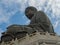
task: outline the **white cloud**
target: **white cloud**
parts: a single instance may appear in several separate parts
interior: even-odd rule
[[[58,18],[60,18],[60,2],[59,4],[60,1],[58,0],[54,0],[56,1],[53,1],[52,5],[51,3],[52,7],[52,11],[54,15]]]
[[[58,20],[60,17],[60,0],[53,0],[55,1],[51,0],[43,0],[45,1],[41,0],[31,0],[27,1],[29,6],[33,6],[37,8],[38,10],[42,10],[44,6],[44,11],[47,12],[49,12],[49,10],[52,10],[51,15],[50,19],[51,18],[56,18],[57,20],[57,22],[55,22],[55,27],[54,25],[55,29],[57,27],[59,23],[58,24],[59,20]],[[45,8],[45,3],[47,6]],[[56,20],[55,19],[55,21],[56,21]]]
[[[0,24],[3,23],[9,23],[9,19],[17,12],[19,7],[18,8],[16,4],[18,4],[14,2],[16,1],[12,0],[3,0],[1,1],[0,2],[1,2],[0,5],[1,5],[0,8]],[[13,5],[14,4],[16,5]]]
[[[9,13],[2,11],[4,10],[1,11],[0,9],[0,24],[4,22],[5,23],[9,23],[9,21],[10,17],[14,15],[15,13],[16,12],[11,12]]]
[[[56,29],[59,23],[59,21],[56,21],[54,25],[55,30]]]
[[[25,5],[27,2],[27,0],[15,0],[17,1],[13,0],[4,0],[0,1],[1,2],[0,5],[1,5],[0,8],[0,24],[4,22],[5,23],[9,23],[9,19],[18,11],[24,12],[24,11],[26,7],[26,5]]]
[[[37,8],[39,10],[41,10],[42,7],[46,1],[47,0],[42,1],[44,0],[29,0],[28,3],[29,6],[33,6]]]
[[[51,17],[56,18],[57,19],[57,22],[55,23],[55,28],[57,26],[57,24],[59,24],[59,23],[56,23],[59,22],[58,18],[60,18],[60,0],[55,0],[53,1],[53,0],[16,0],[16,1],[15,0],[2,0],[2,1],[0,1],[1,3],[4,4],[4,5],[6,8],[10,8],[10,12],[6,11],[5,9],[2,8],[2,7],[0,7],[0,25],[2,22],[9,23],[9,20],[19,9],[21,12],[24,12],[25,9],[27,6],[33,6],[36,7],[38,10],[42,10],[44,6],[44,11],[47,12],[51,9],[52,10]],[[13,8],[15,4],[15,9]],[[47,6],[45,7],[45,3]],[[27,24],[29,21],[27,21]],[[19,5],[19,6],[16,5]],[[21,6],[19,7],[19,6]]]
[[[45,2],[47,6],[43,8],[46,9],[43,11],[48,12],[50,8],[51,10],[52,8],[52,13],[53,17],[60,18],[60,0],[53,0],[55,1],[51,0],[47,0],[49,1],[45,0],[44,1],[42,0],[29,0],[29,6],[32,6],[37,7],[38,10],[42,10],[43,6],[45,6]]]
[[[44,10],[45,12],[49,12],[49,10],[52,10],[52,12],[51,12],[51,17],[48,18],[56,18],[55,22],[54,22],[55,24],[54,24],[54,28],[56,28],[58,26],[59,23],[59,20],[58,20],[60,18],[60,0],[55,0],[53,1],[53,0],[44,0],[44,1],[43,0],[30,0],[28,1],[28,0],[25,0],[25,1],[22,0],[22,1],[20,1],[20,3],[22,5],[23,8],[21,8],[21,11],[23,10],[24,11],[25,8],[25,4],[28,4],[28,6],[33,6],[36,7],[38,10],[42,10],[44,6]],[[22,1],[25,3],[22,3]],[[45,7],[45,5],[47,6]],[[29,22],[28,20],[27,22]],[[24,8],[24,9],[23,8]],[[52,19],[51,19],[52,20]],[[56,21],[57,20],[57,21]]]

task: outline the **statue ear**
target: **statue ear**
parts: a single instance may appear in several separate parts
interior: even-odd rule
[[[25,14],[28,19],[31,19],[34,15],[35,12],[36,14],[37,10],[35,7],[29,6],[31,7],[27,7],[25,10]]]

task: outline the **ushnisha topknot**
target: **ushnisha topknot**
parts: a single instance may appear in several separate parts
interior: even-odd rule
[[[30,19],[34,16],[34,12],[35,14],[37,11],[37,9],[35,7],[31,6],[29,8],[28,6],[25,10],[25,14],[29,20]]]

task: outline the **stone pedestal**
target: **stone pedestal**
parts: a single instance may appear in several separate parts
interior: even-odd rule
[[[48,33],[43,33],[37,32],[34,34],[28,35],[27,33],[26,37],[24,37],[18,40],[19,39],[14,40],[7,44],[8,43],[4,42],[0,43],[0,45],[60,45],[60,37],[56,35],[51,35]]]

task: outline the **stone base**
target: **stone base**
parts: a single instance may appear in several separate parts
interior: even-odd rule
[[[48,33],[44,33],[36,32],[36,33],[29,35],[27,33],[26,37],[19,39],[12,40],[11,42],[4,42],[0,43],[0,45],[60,45],[60,37],[56,35],[51,35],[47,32]]]

